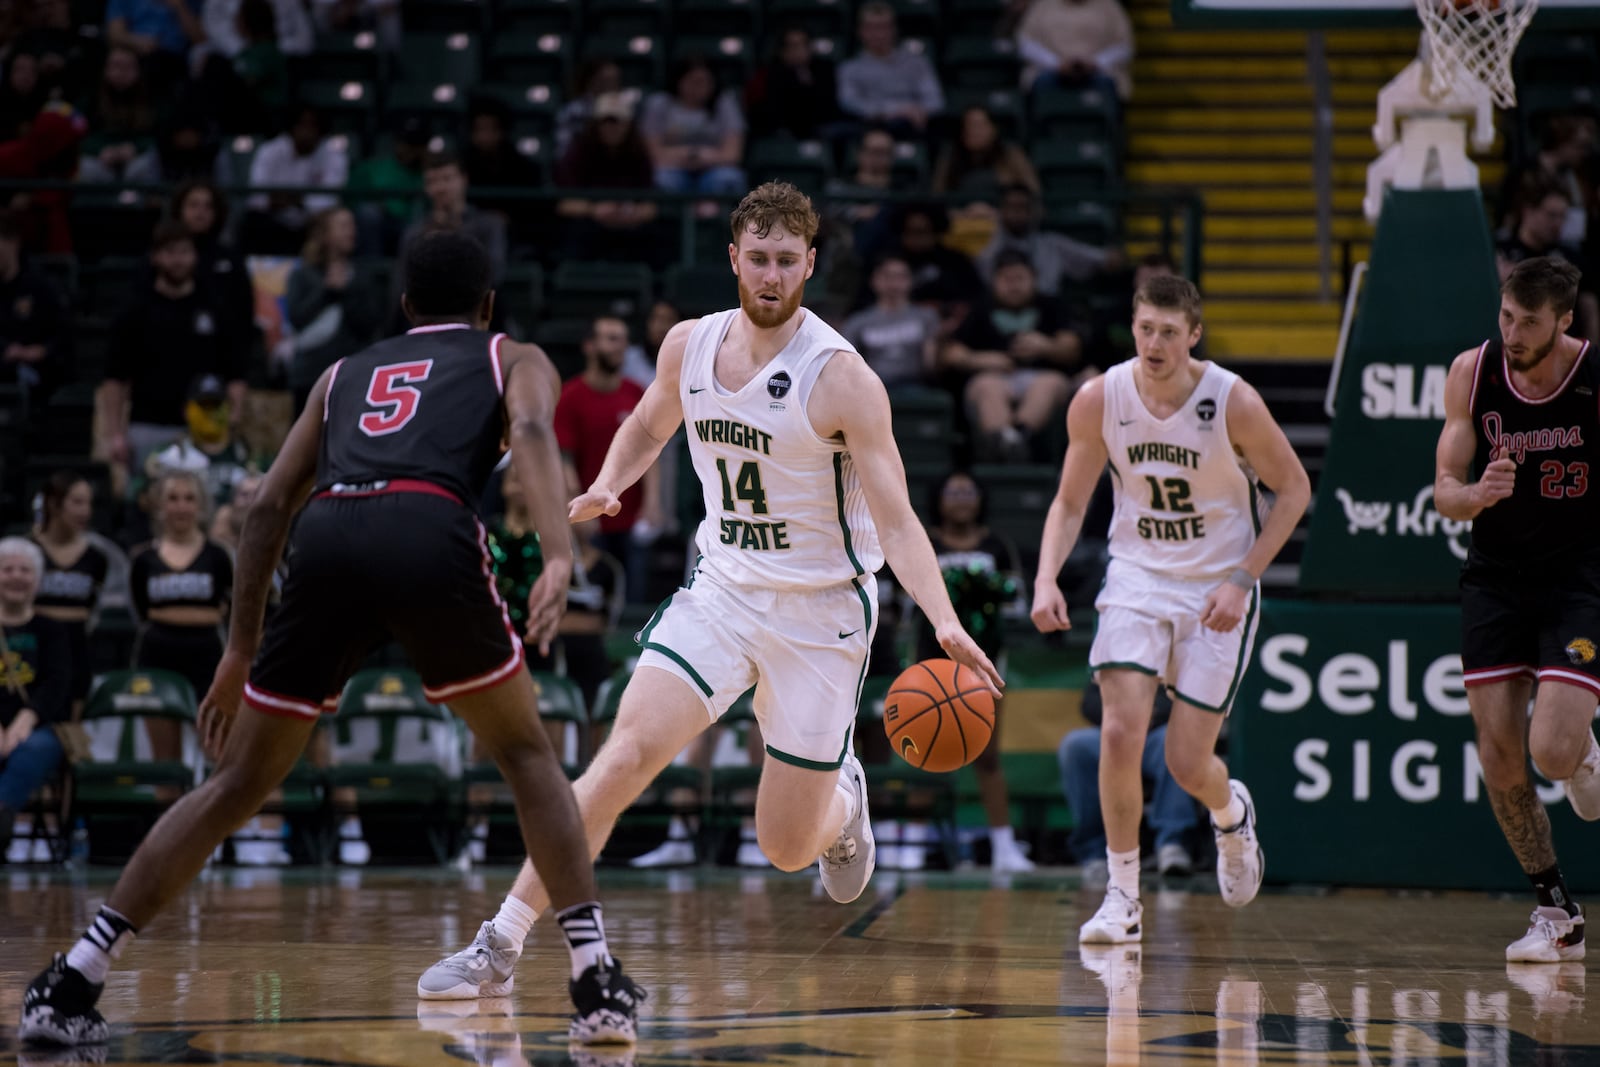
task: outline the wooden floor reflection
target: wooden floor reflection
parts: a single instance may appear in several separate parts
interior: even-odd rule
[[[1507,967],[1502,948],[1524,929],[1526,902],[1478,895],[1268,894],[1240,913],[1222,906],[1212,886],[1147,891],[1143,946],[1080,951],[1074,932],[1098,902],[1066,873],[1029,876],[997,888],[978,875],[880,876],[860,902],[844,907],[825,900],[812,877],[701,871],[649,876],[605,872],[608,926],[614,949],[652,993],[637,1050],[621,1055],[571,1054],[564,1043],[565,955],[556,929],[537,925],[512,998],[458,1004],[418,1004],[415,977],[441,950],[463,944],[497,904],[511,872],[346,871],[319,873],[213,873],[139,939],[109,984],[101,1007],[116,1026],[112,1042],[97,1056],[58,1059],[15,1048],[14,1028],[23,983],[81,929],[107,889],[106,875],[0,874],[0,1063],[221,1064],[401,1067],[456,1064],[623,1067],[705,1064],[1073,1064],[1176,1065],[1339,1064],[1600,1065],[1600,1012],[1587,1012],[1584,965]]]

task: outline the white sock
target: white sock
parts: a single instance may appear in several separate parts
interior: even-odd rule
[[[571,976],[575,980],[581,977],[585,971],[594,966],[608,966],[612,961],[606,944],[601,905],[597,902],[586,902],[558,912],[555,917],[567,941],[571,958]]]
[[[496,931],[512,942],[519,953],[537,917],[537,913],[530,907],[512,895],[507,895],[493,921]]]
[[[836,784],[836,788],[844,799],[846,807],[845,825],[859,817],[859,806],[857,793],[850,781],[846,776],[848,771],[842,770]]]
[[[122,949],[136,937],[136,932],[126,918],[108,907],[102,906],[82,937],[67,954],[67,965],[80,972],[93,986],[105,983],[112,962],[121,956]]]
[[[668,833],[666,838],[667,842],[691,842],[692,838],[686,823],[681,816],[673,816],[669,822]]]
[[[1215,826],[1225,832],[1235,829],[1242,823],[1246,815],[1246,808],[1241,798],[1230,789],[1230,802],[1225,808],[1211,810],[1210,815]]]
[[[988,832],[992,854],[1008,853],[1017,851],[1013,828],[1009,826],[990,826]]]
[[[1137,901],[1140,895],[1139,877],[1140,869],[1140,853],[1138,848],[1124,852],[1115,852],[1108,847],[1107,852],[1108,872],[1109,878],[1108,885],[1119,889],[1131,899]]]

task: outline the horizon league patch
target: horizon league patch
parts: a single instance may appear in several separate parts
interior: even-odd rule
[[[776,399],[783,399],[792,387],[792,380],[787,371],[781,371],[769,378],[767,385],[767,390],[770,396]]]
[[[1216,401],[1209,397],[1198,401],[1196,408],[1196,414],[1203,423],[1208,423],[1215,419],[1217,408]]]

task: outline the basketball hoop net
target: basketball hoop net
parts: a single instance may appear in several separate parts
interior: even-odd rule
[[[1517,101],[1511,61],[1517,45],[1535,14],[1538,0],[1414,0],[1424,28],[1425,92],[1440,99],[1456,88],[1466,90],[1468,80],[1487,88],[1500,108],[1512,108]]]

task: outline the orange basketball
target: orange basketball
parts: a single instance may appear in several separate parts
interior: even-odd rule
[[[995,725],[995,699],[976,673],[948,658],[933,658],[914,664],[899,675],[884,698],[884,729],[895,752],[912,765],[933,772],[951,772],[974,761],[988,745]]]

